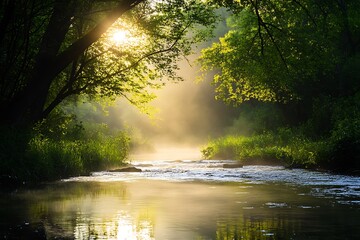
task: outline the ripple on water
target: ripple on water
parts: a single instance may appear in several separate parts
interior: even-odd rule
[[[286,203],[280,202],[282,203],[272,202],[268,202],[264,204],[266,205],[266,206],[270,208],[281,208],[288,207],[288,204]]]
[[[148,179],[170,181],[204,181],[227,182],[242,182],[251,185],[268,183],[275,184],[285,184],[296,187],[303,186],[310,186],[312,190],[308,193],[299,193],[299,195],[311,195],[317,197],[330,197],[336,199],[338,203],[360,205],[360,177],[340,175],[334,175],[327,173],[317,172],[300,169],[286,169],[281,166],[245,166],[241,168],[223,168],[223,164],[232,164],[237,162],[232,160],[202,160],[198,161],[190,160],[179,160],[177,161],[133,161],[132,164],[140,168],[143,172],[133,173],[109,172],[94,172],[91,176],[72,178],[64,181],[99,181],[103,182],[118,181],[135,181],[141,179]]]

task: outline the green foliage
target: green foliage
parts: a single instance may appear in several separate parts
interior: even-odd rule
[[[30,142],[25,157],[27,161],[26,166],[23,166],[22,169],[31,169],[31,176],[26,176],[32,179],[41,180],[47,180],[79,175],[83,174],[87,174],[92,171],[108,169],[113,167],[122,165],[127,156],[128,150],[128,137],[123,133],[118,133],[117,136],[107,136],[97,133],[98,137],[96,139],[71,141],[69,140],[57,140],[45,138],[39,135],[34,137]]]
[[[228,136],[210,141],[202,150],[203,156],[208,159],[234,159],[239,160],[247,164],[276,164],[293,166],[312,167],[319,166],[319,162],[323,160],[325,154],[328,151],[326,142],[322,141],[312,141],[301,135],[295,133],[290,129],[280,129],[276,132],[260,134],[249,137],[241,136]]]
[[[84,161],[84,168],[87,172],[102,169],[106,169],[113,168],[120,165],[125,164],[125,160],[127,159],[129,148],[129,137],[123,132],[118,132],[115,136],[111,136],[101,135],[94,139],[87,141],[85,145],[81,150],[81,155]]]
[[[359,35],[359,25],[353,20],[355,16],[359,16],[360,12],[353,9],[359,6],[357,1],[337,2],[331,2],[327,1],[319,3],[315,1],[309,0],[300,2],[296,1],[230,1],[230,5],[236,12],[228,19],[228,24],[231,30],[210,48],[204,49],[200,60],[204,70],[219,70],[214,77],[213,83],[219,98],[228,103],[239,104],[247,100],[255,99],[266,102],[271,101],[286,102],[296,100],[302,100],[315,97],[319,94],[326,93],[333,95],[346,92],[354,93],[354,83],[358,89],[359,84],[354,81],[358,75],[353,74],[354,66],[358,58],[358,49],[355,42]],[[345,10],[352,8],[351,14]]]
[[[111,132],[105,125],[87,124],[84,125],[76,121],[75,117],[66,117],[56,118],[53,116],[49,121],[41,123],[30,133],[12,130],[2,130],[2,138],[0,143],[1,151],[0,174],[14,176],[23,181],[36,181],[51,180],[84,174],[88,174],[92,171],[104,170],[123,165],[127,159],[129,147],[129,136],[123,131]]]
[[[360,94],[359,92],[351,96],[341,97],[335,98],[326,96],[322,96],[314,100],[313,112],[310,118],[302,127],[302,132],[312,139],[325,139],[328,145],[327,157],[322,160],[320,164],[330,168],[342,170],[349,169],[360,169],[359,158],[360,160],[360,130],[359,126],[360,120]]]
[[[330,157],[326,163],[336,169],[342,170],[347,169],[360,170],[360,91],[352,97],[348,97],[339,99],[333,102],[333,109],[332,113],[331,118],[333,125],[330,132],[331,133],[330,137],[332,144],[333,148],[332,153]]]
[[[308,121],[302,125],[290,128],[278,128],[271,132],[253,132],[254,135],[246,136],[238,136],[230,135],[217,139],[209,141],[208,145],[203,148],[202,153],[205,158],[237,159],[247,163],[257,163],[259,162],[272,163],[276,161],[280,164],[285,164],[290,166],[294,166],[312,168],[322,168],[351,173],[360,169],[360,98],[360,94],[358,93],[353,96],[341,98],[332,98],[323,96],[315,101],[313,108],[313,113]],[[235,125],[232,129],[234,133],[237,126]],[[272,117],[271,112],[267,117]]]
[[[228,103],[238,105],[245,110],[234,123],[229,132],[250,136],[251,137],[229,136],[211,141],[203,151],[206,158],[229,157],[246,161],[253,158],[271,158],[285,161],[288,165],[310,167],[322,167],[341,171],[360,169],[360,114],[359,44],[360,28],[359,22],[360,10],[359,1],[352,0],[348,1],[255,1],[241,0],[239,1],[210,1],[234,10],[227,22],[230,30],[209,48],[203,50],[200,61],[204,71],[216,70],[213,82],[216,88],[217,97]],[[286,103],[281,109],[281,113],[268,111],[263,106],[269,107],[268,102]],[[251,106],[253,115],[243,102],[254,100],[265,102],[264,106],[255,105]],[[278,118],[278,125],[273,123],[265,125],[266,119]],[[247,127],[248,131],[238,130]]]
[[[252,135],[256,133],[262,133],[266,131],[270,131],[275,130],[280,127],[284,125],[285,121],[283,114],[281,110],[277,104],[271,103],[264,103],[252,101],[245,103],[238,107],[239,111],[238,116],[233,122],[232,126],[226,129],[226,133],[231,134],[245,135],[247,136]]]
[[[119,19],[75,62],[53,81],[50,91],[51,95],[48,100],[49,104],[62,95],[77,95],[81,93],[91,99],[106,98],[114,99],[119,96],[124,97],[141,110],[146,112],[147,104],[156,97],[151,91],[160,88],[165,84],[165,80],[178,81],[183,79],[177,75],[178,66],[177,62],[191,53],[191,44],[203,41],[209,37],[216,19],[211,7],[200,3],[196,0],[186,1],[180,0],[170,0],[153,3],[144,1]],[[67,41],[72,42],[80,37],[92,27],[92,23],[86,14],[90,11],[96,12],[100,5],[96,3],[80,6],[80,11],[84,11],[84,15],[79,15],[74,21],[74,25],[67,36]],[[113,37],[114,33],[120,30],[126,33],[126,39],[120,43],[114,42]],[[92,16],[93,20],[97,21],[101,14]]]
[[[30,142],[24,158],[25,160],[19,171],[28,171],[29,176],[20,173],[21,178],[40,180],[50,180],[73,175],[77,175],[82,173],[82,167],[81,156],[79,150],[81,146],[79,142],[67,141],[62,140],[58,141],[47,139],[40,136],[35,136]]]
[[[45,1],[33,0],[24,2],[18,1],[6,1],[1,4],[0,15],[0,110],[6,114],[1,114],[0,121],[10,125],[31,124],[42,120],[62,102],[73,96],[85,95],[90,99],[123,97],[141,109],[155,97],[152,90],[162,87],[167,80],[178,81],[183,79],[177,75],[179,60],[192,53],[192,44],[203,41],[210,36],[217,18],[213,12],[214,8],[200,0],[180,0],[154,1],[131,0],[125,1]],[[114,35],[118,30],[127,35],[121,42],[114,41]]]

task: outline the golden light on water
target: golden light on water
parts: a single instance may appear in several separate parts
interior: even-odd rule
[[[122,240],[154,240],[154,226],[149,219],[134,219],[129,213],[121,212],[116,216],[112,218],[85,218],[83,217],[77,218],[77,222],[74,233],[75,239],[91,239],[101,237],[101,239]]]

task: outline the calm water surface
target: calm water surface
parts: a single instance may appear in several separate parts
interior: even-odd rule
[[[223,164],[232,161],[170,161],[133,161],[132,163],[144,171],[139,173],[120,173],[98,172],[88,177],[72,178],[33,189],[20,190],[14,193],[2,193],[0,202],[2,206],[0,214],[1,237],[5,235],[8,229],[20,224],[40,224],[45,227],[47,239],[177,239],[181,240],[194,239],[305,239],[360,239],[360,178],[297,170],[290,170],[280,167],[258,166],[248,166],[238,169],[223,169]]]

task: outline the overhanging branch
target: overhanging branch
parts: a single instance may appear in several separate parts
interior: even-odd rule
[[[55,60],[55,64],[53,74],[56,76],[64,69],[75,59],[81,55],[84,51],[100,38],[103,33],[106,32],[109,27],[119,18],[126,12],[130,10],[144,0],[124,0],[115,8],[95,27],[89,32],[81,38],[79,39],[57,56]]]

